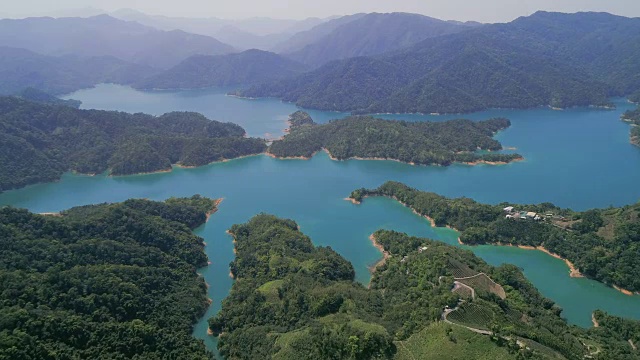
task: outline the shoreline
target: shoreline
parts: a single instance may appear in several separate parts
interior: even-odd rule
[[[369,271],[373,274],[379,266],[384,265],[386,262],[391,256],[389,252],[385,251],[383,246],[379,243],[377,241],[375,234],[370,234],[369,239],[374,247],[382,253],[382,258],[375,263],[371,266],[369,267]]]
[[[596,318],[595,317],[594,313],[592,313],[591,318],[592,322],[594,327],[596,328],[600,326]]]
[[[508,162],[495,162],[483,160],[479,160],[472,162],[453,162],[448,165],[434,163],[426,164],[420,164],[413,162],[407,162],[392,158],[370,157],[363,157],[355,156],[344,159],[339,159],[333,156],[327,148],[321,148],[329,157],[333,161],[347,161],[351,160],[366,161],[391,161],[414,166],[433,166],[446,167],[457,164],[473,166],[480,165],[491,165],[495,166],[502,165],[507,165],[511,163],[524,161],[525,157],[516,158]],[[290,159],[309,160],[316,155],[318,151],[314,152],[310,157],[302,156],[293,156],[281,157],[266,151],[264,154],[272,158],[284,160]]]
[[[219,205],[223,202],[224,198],[220,198],[215,200],[214,201],[213,208],[206,213],[206,218],[205,223],[209,221],[210,217],[214,214],[219,210]]]

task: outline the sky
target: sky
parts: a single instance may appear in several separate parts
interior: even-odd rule
[[[569,12],[586,11],[603,11],[631,17],[640,17],[640,0],[54,0],[0,0],[0,17],[53,16],[77,16],[90,15],[101,10],[108,12],[123,8],[132,8],[149,14],[188,17],[214,17],[232,19],[255,17],[267,17],[287,19],[301,19],[309,17],[324,17],[362,12],[391,12],[395,11],[419,13],[442,19],[467,21],[472,20],[483,22],[506,22],[521,16],[528,15],[538,10]]]

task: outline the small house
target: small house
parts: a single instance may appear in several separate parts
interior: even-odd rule
[[[505,207],[503,210],[508,213],[509,213],[513,212],[514,208],[513,206],[507,206],[509,207]]]
[[[529,218],[534,218],[538,215],[534,212],[527,212],[526,216]]]

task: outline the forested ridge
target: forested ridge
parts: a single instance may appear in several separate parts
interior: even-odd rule
[[[210,359],[211,355],[202,342],[192,337],[192,326],[208,307],[205,282],[195,270],[207,264],[203,239],[193,234],[192,229],[204,223],[209,212],[215,210],[215,201],[196,195],[191,198],[172,198],[163,203],[144,200],[128,200],[122,203],[84,206],[64,211],[59,215],[40,215],[10,207],[0,207],[0,305],[0,360],[92,359]]]
[[[497,151],[502,149],[502,145],[496,140],[492,138],[495,133],[510,126],[510,120],[499,118],[476,122],[465,120],[454,120],[443,122],[411,122],[377,119],[370,116],[353,116],[338,120],[333,120],[326,124],[316,124],[299,112],[293,115],[289,134],[285,135],[283,139],[274,141],[268,149],[269,153],[278,157],[310,157],[316,152],[324,148],[336,159],[342,160],[352,158],[370,158],[391,159],[409,163],[425,165],[449,165],[455,162],[508,162],[523,158],[517,154],[491,153],[477,153],[477,150]],[[306,118],[301,123],[300,118]]]
[[[376,189],[360,189],[353,192],[350,197],[360,202],[365,196],[385,196],[395,198],[420,214],[432,218],[437,226],[451,226],[461,232],[460,240],[467,244],[507,244],[531,246],[537,247],[542,246],[551,252],[571,261],[584,275],[610,285],[615,285],[631,291],[640,291],[640,280],[637,276],[640,271],[640,262],[636,256],[640,248],[640,203],[619,208],[597,209],[579,212],[559,208],[549,203],[534,205],[503,204],[495,205],[480,204],[469,198],[450,199],[434,193],[420,191],[396,182],[388,182]],[[536,221],[532,219],[523,220],[506,218],[504,208],[510,205],[514,206],[517,210],[539,214],[545,220]],[[547,218],[545,214],[554,214]],[[519,218],[521,214],[514,214]]]
[[[384,264],[378,266],[368,289],[354,281],[354,271],[351,264],[329,248],[315,247],[294,222],[261,213],[245,224],[235,225],[229,231],[235,238],[236,259],[229,265],[235,282],[219,313],[209,320],[210,329],[219,337],[219,349],[227,360],[268,358],[277,359],[408,359],[425,342],[436,348],[448,348],[447,359],[462,359],[464,354],[481,352],[494,358],[525,359],[545,359],[552,358],[581,359],[588,355],[598,359],[610,359],[612,354],[628,353],[628,343],[621,343],[608,331],[620,332],[604,324],[596,333],[569,326],[560,316],[562,310],[539,293],[514,265],[490,266],[469,251],[427,239],[413,237],[393,231],[379,230],[372,236],[389,256]],[[472,284],[477,289],[473,297],[459,291],[456,283],[461,275],[482,275],[492,285]],[[484,329],[490,333],[485,339],[468,340],[469,328]],[[420,359],[443,359],[443,353],[423,353]],[[446,323],[442,323],[443,309],[449,309]],[[597,343],[597,349],[584,345]],[[408,349],[405,343],[417,344]],[[606,347],[601,345],[602,340],[608,342]]]
[[[244,129],[235,124],[212,121],[197,113],[175,112],[156,117],[140,113],[134,114],[112,111],[80,110],[69,107],[35,103],[12,97],[0,97],[0,191],[12,189],[35,183],[57,180],[66,170],[89,174],[98,174],[107,171],[114,175],[125,175],[172,169],[170,165],[198,166],[225,159],[264,152],[266,145],[262,139],[246,138]]]
[[[509,23],[480,26],[460,33],[429,38],[409,48],[376,56],[360,57],[331,62],[313,71],[293,78],[255,86],[240,92],[246,97],[277,97],[304,107],[325,110],[351,111],[358,113],[452,113],[469,112],[492,108],[527,108],[539,106],[566,107],[591,105],[610,106],[609,97],[627,95],[640,89],[637,70],[638,45],[640,41],[640,20],[603,13],[583,13],[569,14],[538,12],[530,16],[519,18]]]
[[[186,59],[170,69],[135,84],[134,87],[145,89],[189,89],[222,86],[251,85],[296,76],[308,69],[305,65],[273,53],[254,49],[234,54],[212,56],[200,55],[195,55]]]
[[[28,87],[12,95],[29,101],[47,104],[56,105],[64,105],[69,106],[74,108],[78,108],[81,106],[82,102],[78,100],[68,99],[70,100],[64,100],[48,93],[32,87]]]

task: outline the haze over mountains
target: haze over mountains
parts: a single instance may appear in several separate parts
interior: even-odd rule
[[[94,56],[112,56],[128,62],[160,68],[167,68],[175,65],[189,56],[198,54],[215,55],[233,52],[235,48],[210,37],[187,33],[181,30],[163,31],[134,22],[120,20],[106,15],[85,18],[46,18],[8,19],[0,20],[0,46],[21,48],[47,55],[59,56],[63,55]]]
[[[266,19],[226,20],[211,18],[192,19],[152,16],[129,10],[113,13],[125,20],[106,15],[83,18],[31,18],[16,20],[0,20],[0,75],[4,76],[0,93],[11,94],[31,86],[57,95],[104,82],[132,85],[138,88],[179,89],[218,86],[236,86],[243,89],[235,94],[250,97],[277,97],[304,107],[360,113],[393,112],[466,112],[495,107],[514,108],[545,106],[561,107],[608,104],[609,97],[639,91],[640,85],[640,20],[603,13],[583,13],[569,14],[541,12],[503,24],[487,25],[440,20],[421,15],[404,13],[361,14],[325,19],[311,18],[299,21]],[[257,50],[241,51],[249,43],[251,48],[269,48],[272,52]],[[218,38],[184,31],[215,34]],[[227,45],[219,39],[231,40]]]
[[[221,41],[232,45],[239,49],[254,49],[269,50],[276,45],[286,41],[292,36],[302,31],[308,30],[330,19],[322,19],[313,17],[302,20],[259,18],[254,18],[235,20],[231,20],[216,18],[190,18],[149,15],[130,9],[122,9],[110,14],[119,19],[127,20],[164,30],[174,30],[178,29],[192,33],[213,37]]]
[[[640,54],[640,19],[622,17],[604,13],[588,13],[566,14],[539,12],[531,16],[520,18],[508,24],[487,25],[454,34],[429,38],[409,48],[379,56],[354,58],[330,63],[312,72],[290,79],[251,88],[240,95],[254,97],[271,96],[294,102],[301,106],[320,109],[362,112],[466,112],[494,107],[522,108],[546,105],[557,107],[588,105],[606,105],[608,96],[629,94],[640,87],[640,63],[636,60]]]
[[[273,53],[254,49],[235,54],[214,56],[197,55],[189,58],[176,66],[162,73],[135,84],[134,87],[144,89],[169,89],[202,88],[217,86],[248,85],[290,78],[303,73],[309,68],[305,65]]]
[[[338,26],[325,36],[318,39],[298,50],[286,53],[286,55],[297,61],[314,66],[319,66],[333,60],[364,56],[376,55],[412,45],[428,38],[460,32],[469,29],[467,25],[444,21],[417,14],[396,13],[384,14],[373,13],[361,16]]]

